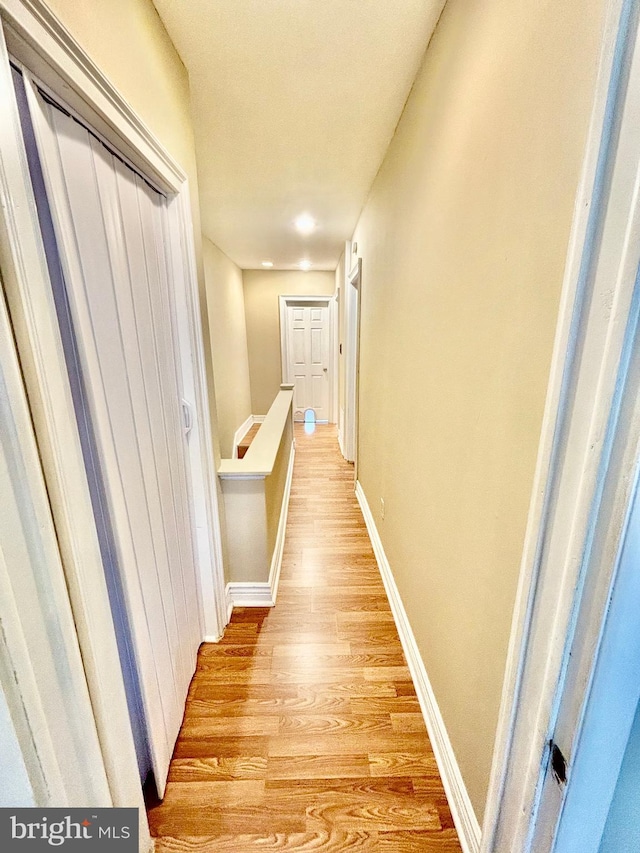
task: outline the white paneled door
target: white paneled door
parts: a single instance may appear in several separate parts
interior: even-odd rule
[[[317,421],[325,422],[329,420],[329,390],[330,346],[329,307],[325,304],[312,303],[304,305],[287,305],[287,358],[288,364],[286,381],[294,384],[294,411],[296,419],[303,420],[305,410],[313,409]]]
[[[164,789],[169,763],[182,718],[202,632],[195,552],[193,514],[182,407],[183,395],[170,258],[168,252],[166,199],[104,144],[97,135],[36,90],[30,90],[30,106],[55,232],[87,410],[77,415],[88,420],[95,451],[95,479],[103,491],[102,502],[117,564],[130,628],[151,761],[160,794]]]

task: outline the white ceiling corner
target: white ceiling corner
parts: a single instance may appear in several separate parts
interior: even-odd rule
[[[295,268],[302,258],[310,258],[314,269],[335,269],[345,240],[350,237],[395,128],[444,0],[153,0],[175,46],[189,72],[198,167],[203,232],[242,268],[258,268],[265,259],[273,260],[274,268]],[[318,222],[317,230],[306,238],[297,234],[292,224],[297,215],[308,211]]]

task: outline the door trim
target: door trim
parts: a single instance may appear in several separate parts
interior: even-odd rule
[[[329,423],[337,424],[337,402],[336,398],[337,384],[337,373],[336,366],[338,333],[337,326],[337,303],[334,294],[321,296],[305,295],[279,295],[280,334],[281,370],[281,383],[288,383],[288,341],[286,317],[287,309],[294,306],[306,306],[310,303],[323,303],[328,309],[329,331],[329,387],[328,391]]]
[[[343,454],[347,460],[354,463],[355,469],[354,474],[356,482],[358,475],[358,440],[360,327],[362,268],[362,259],[358,257],[353,267],[347,271],[345,289],[345,392]],[[345,257],[351,257],[351,253],[347,252]]]
[[[614,247],[607,288],[594,289],[593,270],[613,247],[601,244],[607,211],[606,201],[613,169],[620,162],[616,151],[617,131],[624,104],[618,98],[624,71],[625,31],[636,0],[614,0],[608,7],[590,125],[576,198],[539,449],[522,556],[482,837],[481,853],[507,849],[516,853],[530,851],[541,787],[549,756],[548,741],[555,714],[556,691],[564,675],[579,594],[583,582],[584,556],[588,552],[594,523],[593,510],[607,449],[605,443],[635,279],[626,267],[620,246]],[[618,238],[624,241],[630,221],[624,221]],[[638,173],[628,176],[628,187],[635,188]],[[595,618],[591,631],[599,633],[602,619]],[[622,475],[627,478],[632,473],[628,464]]]
[[[141,805],[141,797],[135,755],[120,748],[131,736],[107,593],[69,385],[13,92],[7,48],[51,89],[63,91],[65,100],[165,192],[173,195],[168,208],[175,224],[174,242],[184,269],[188,304],[187,321],[197,417],[191,462],[201,535],[198,541],[199,570],[203,595],[206,639],[218,639],[227,620],[217,496],[192,226],[187,176],[161,146],[104,75],[41,0],[0,0],[0,194],[3,198],[0,214],[0,255],[7,301],[18,347],[61,552],[95,718],[114,805]],[[143,807],[140,822],[143,846],[149,841]]]

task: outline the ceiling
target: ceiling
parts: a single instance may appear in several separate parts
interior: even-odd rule
[[[153,0],[173,42],[189,72],[197,156],[203,232],[242,268],[259,268],[264,260],[272,261],[275,269],[295,269],[303,258],[310,260],[313,269],[335,269],[346,239],[350,237],[394,131],[444,0]],[[318,225],[307,238],[297,233],[292,222],[301,213],[309,213]]]

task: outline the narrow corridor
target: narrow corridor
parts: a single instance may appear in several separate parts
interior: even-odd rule
[[[318,426],[311,435],[296,426],[297,449],[282,572],[276,608],[236,610],[221,643],[202,645],[163,803],[149,810],[157,851],[327,851],[379,851],[383,853],[459,853],[460,848],[420,710],[362,516],[353,491],[353,467],[341,459],[334,426]]]

